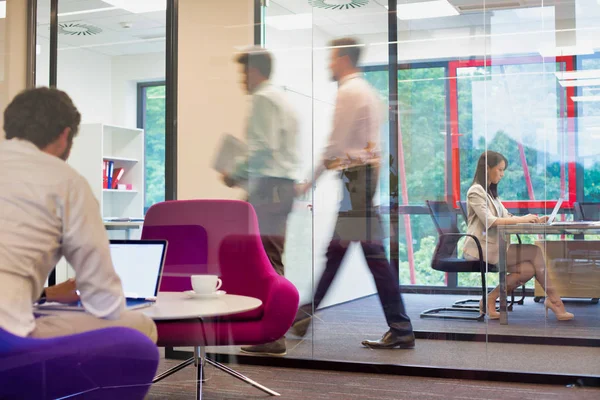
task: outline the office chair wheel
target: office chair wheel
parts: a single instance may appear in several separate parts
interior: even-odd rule
[[[599,302],[599,298],[592,298],[591,301],[592,304],[598,304]]]
[[[542,299],[542,297],[537,296],[535,297],[534,298],[534,302],[539,303]]]

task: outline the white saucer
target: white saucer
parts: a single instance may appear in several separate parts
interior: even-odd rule
[[[222,290],[219,290],[213,293],[205,294],[200,294],[196,293],[192,290],[189,290],[184,292],[187,297],[192,298],[197,298],[201,299],[208,298],[217,298],[222,296],[226,294],[226,292]]]

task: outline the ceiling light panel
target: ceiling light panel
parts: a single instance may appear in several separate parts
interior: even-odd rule
[[[401,20],[412,20],[434,18],[453,16],[456,16],[460,14],[447,0],[431,0],[433,1],[418,2],[414,3],[402,4],[397,4],[397,17]]]
[[[118,7],[108,7],[91,9],[78,11],[70,12],[58,13],[58,17],[72,16],[76,15],[87,14],[102,12],[110,11],[118,9]]]
[[[567,71],[556,72],[556,77],[560,80],[583,79],[591,79],[600,78],[600,69],[593,69],[591,70]]]
[[[572,96],[571,99],[576,102],[599,102],[600,100],[600,96],[596,95],[592,95],[588,96]]]
[[[578,80],[565,80],[559,81],[559,84],[563,87],[577,87],[596,86],[600,86],[600,79],[580,79]]]
[[[166,10],[166,0],[102,0],[106,3],[111,5],[128,11],[134,13],[146,13]]]
[[[274,16],[267,16],[265,19],[265,24],[269,26],[278,30],[292,30],[311,29],[313,25],[313,17],[311,13],[306,13],[304,14],[294,14]]]

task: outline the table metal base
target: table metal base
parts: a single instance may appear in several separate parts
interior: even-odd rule
[[[158,375],[153,379],[153,383],[158,382],[171,375],[183,369],[192,364],[196,367],[196,399],[200,400],[202,397],[203,371],[205,363],[207,363],[224,372],[260,390],[272,396],[280,396],[280,394],[256,382],[251,379],[227,366],[210,359],[206,357],[204,347],[194,347],[194,356],[188,359],[174,367]]]

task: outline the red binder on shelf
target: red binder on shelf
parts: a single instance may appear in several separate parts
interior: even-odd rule
[[[112,187],[112,189],[116,189],[118,188],[118,184],[122,177],[125,171],[125,169],[123,168],[115,168],[113,172]]]
[[[103,189],[108,189],[108,161],[104,160],[103,161]]]

